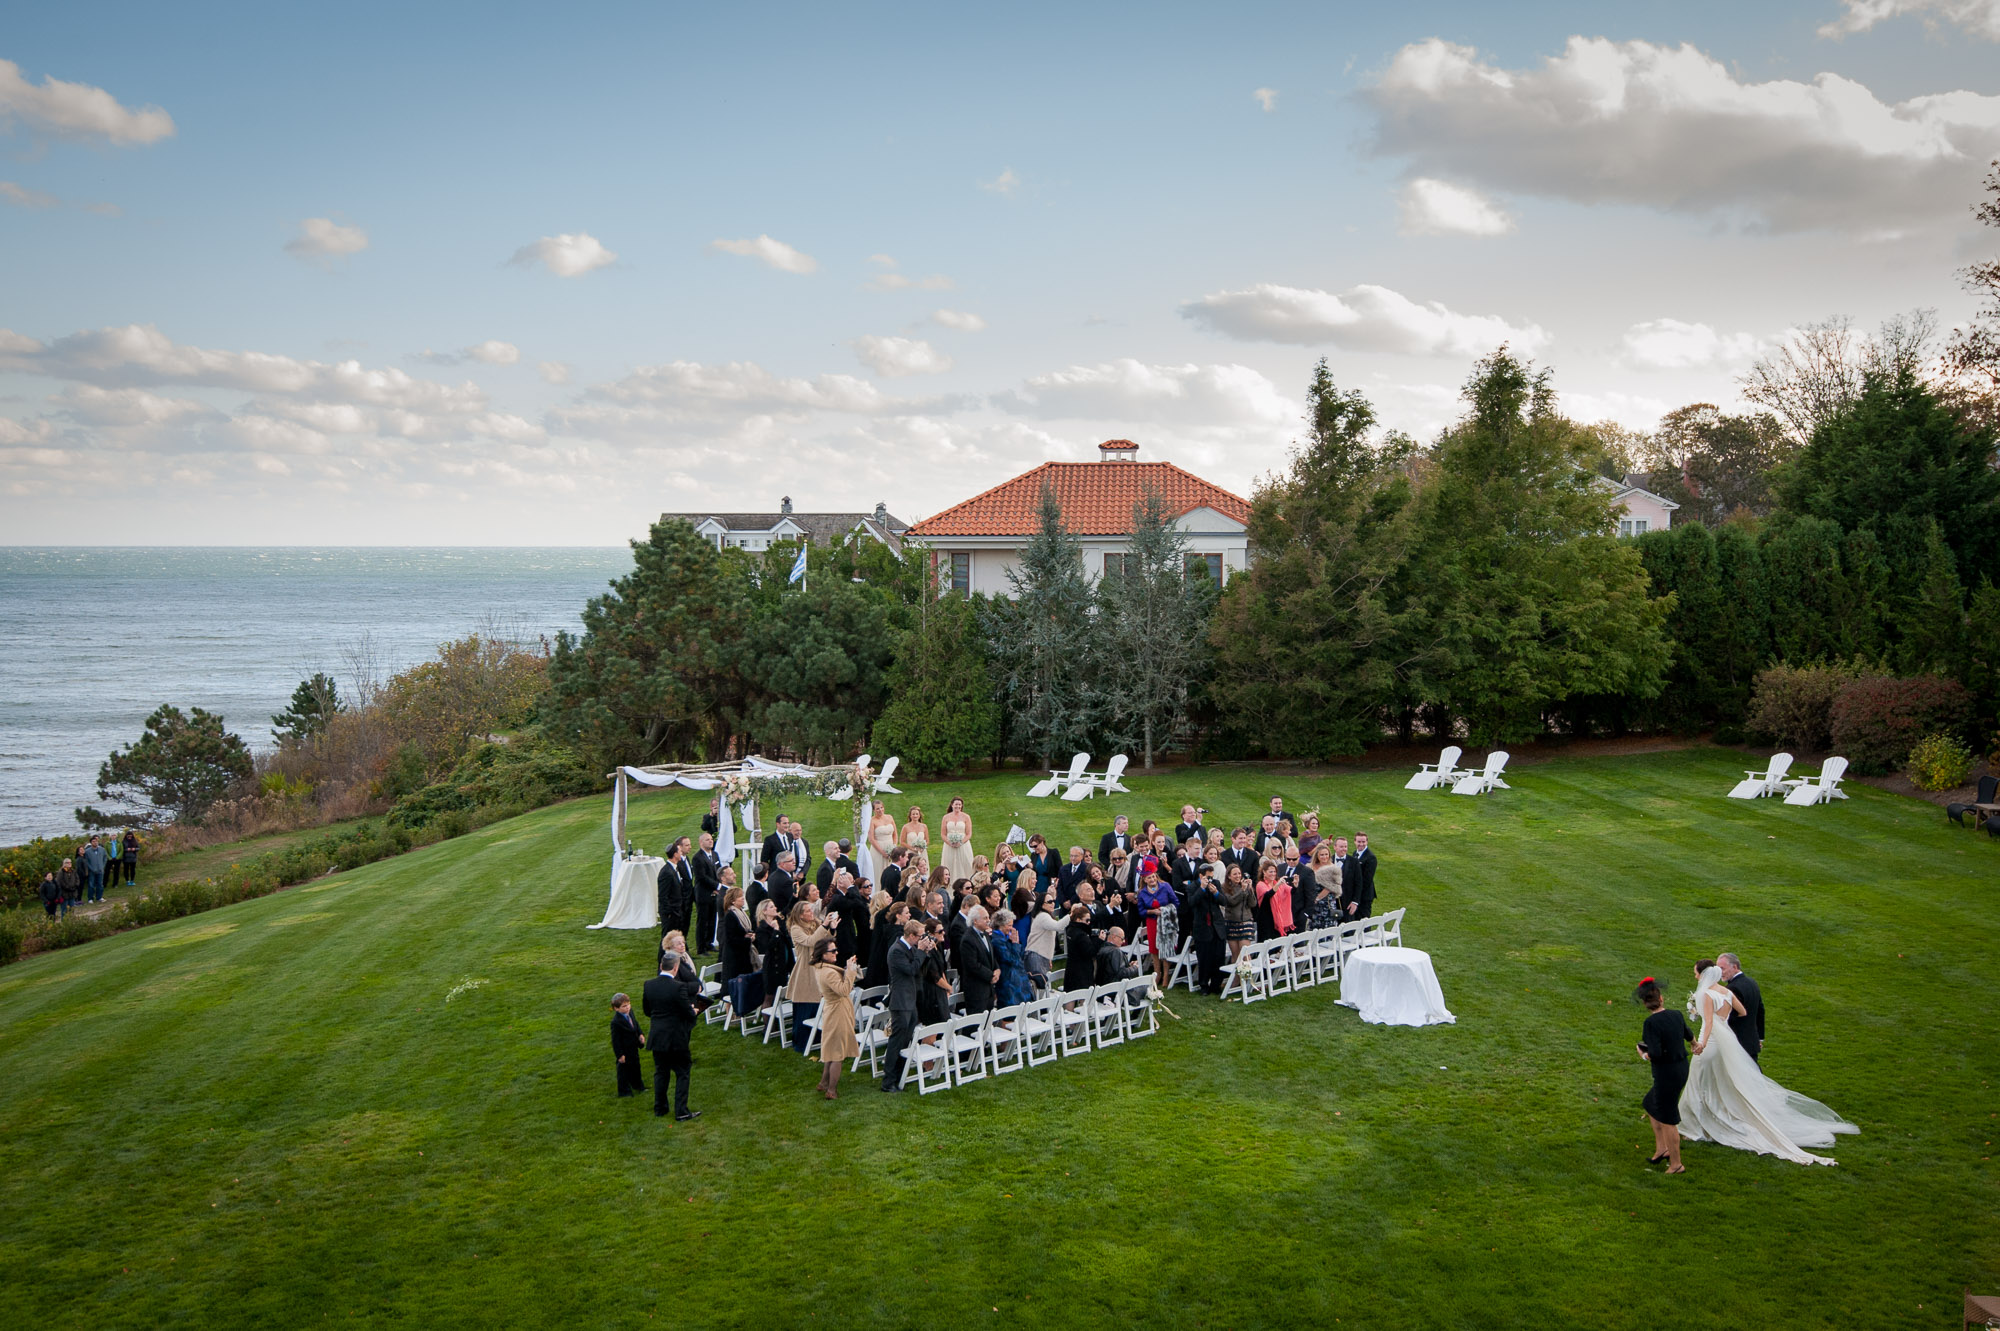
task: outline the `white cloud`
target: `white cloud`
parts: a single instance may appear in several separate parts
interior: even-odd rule
[[[1299,407],[1284,397],[1264,374],[1242,365],[1153,365],[1126,358],[1103,364],[1072,367],[1027,379],[1019,392],[997,395],[995,405],[1018,414],[1060,419],[1159,421],[1185,425],[1272,425],[1298,420]]]
[[[326,218],[308,218],[300,222],[300,234],[284,246],[285,250],[297,258],[310,262],[349,256],[367,248],[369,243],[365,230],[356,225],[343,225]]]
[[[520,352],[515,345],[505,341],[489,339],[466,349],[463,354],[470,360],[493,365],[512,365],[520,361]]]
[[[817,260],[793,247],[763,233],[754,238],[744,239],[719,239],[710,243],[711,250],[755,259],[776,270],[802,275],[810,274],[817,270]]]
[[[0,181],[0,198],[13,206],[28,209],[46,209],[55,207],[61,202],[56,196],[24,187],[12,181]]]
[[[913,289],[938,291],[952,289],[954,284],[948,277],[940,274],[932,274],[916,280],[899,272],[885,272],[872,275],[866,284],[868,289],[882,291]]]
[[[573,368],[568,364],[560,361],[546,360],[537,363],[537,371],[544,382],[554,385],[568,384]]]
[[[932,320],[941,326],[963,332],[978,332],[986,329],[987,323],[983,318],[973,313],[941,308],[933,312]]]
[[[1514,220],[1495,204],[1477,191],[1434,178],[1420,177],[1405,183],[1400,198],[1400,231],[1410,235],[1448,235],[1489,236],[1505,234],[1515,230]]]
[[[1598,393],[1566,392],[1559,393],[1559,409],[1573,420],[1588,423],[1610,420],[1631,430],[1653,430],[1670,408],[1668,403],[1656,398],[1613,391]]]
[[[516,251],[509,261],[509,265],[524,266],[540,262],[553,274],[566,278],[578,277],[614,262],[618,257],[593,236],[582,232],[545,237]]]
[[[926,341],[892,336],[865,335],[856,339],[854,346],[858,359],[880,377],[888,378],[941,373],[949,370],[953,363],[949,356],[939,352]]]
[[[812,379],[779,377],[751,361],[716,364],[678,361],[636,369],[619,380],[591,387],[588,397],[621,405],[669,408],[685,414],[715,415],[718,411],[735,416],[744,412],[796,413],[820,411],[871,414],[913,410],[925,405],[886,396],[869,381],[847,374],[823,374]]]
[[[156,425],[187,418],[219,415],[210,406],[190,399],[162,397],[143,389],[131,388],[109,390],[86,384],[70,386],[51,400],[64,415],[80,424],[105,427]]]
[[[1492,189],[1594,203],[1628,203],[1693,215],[1715,215],[1778,231],[1823,227],[1871,230],[1899,221],[1959,217],[1987,158],[2000,149],[2000,98],[1959,90],[1884,104],[1864,85],[1828,72],[1807,83],[1782,79],[1750,84],[1698,49],[1579,37],[1535,68],[1511,70],[1484,63],[1474,49],[1433,39],[1403,47],[1365,96],[1377,114],[1373,150],[1407,159],[1413,174],[1472,182]]]
[[[146,145],[175,134],[175,127],[170,114],[155,105],[129,110],[105,90],[86,84],[65,82],[46,75],[39,87],[24,79],[16,63],[0,59],[0,125],[17,120],[33,129],[72,139],[100,138],[115,145]]]
[[[1273,111],[1279,94],[1277,90],[1266,87],[1261,87],[1254,90],[1251,96],[1267,114]]]
[[[1337,295],[1319,290],[1264,284],[1242,290],[1215,293],[1182,306],[1182,316],[1238,340],[1263,341],[1309,346],[1328,345],[1351,351],[1425,355],[1477,356],[1506,342],[1530,353],[1548,341],[1547,333],[1534,324],[1514,325],[1499,317],[1457,314],[1438,302],[1419,304],[1390,289],[1374,285],[1359,285]]]
[[[1835,38],[1866,31],[1884,21],[1903,15],[1921,15],[1927,27],[1934,27],[1941,19],[1971,34],[1993,41],[2000,41],[2000,0],[1841,0],[1846,10],[1841,16],[1818,29],[1820,36]]]
[[[1639,369],[1683,370],[1688,369],[1733,369],[1748,363],[1764,351],[1765,341],[1749,333],[1722,334],[1706,323],[1661,318],[1631,325],[1621,339],[1620,360]]]
[[[979,186],[982,190],[1003,195],[1012,195],[1018,190],[1022,182],[1020,178],[1010,166],[992,180],[979,182]]]
[[[892,269],[898,266],[897,260],[891,256],[883,253],[877,253],[868,257],[868,263]]]

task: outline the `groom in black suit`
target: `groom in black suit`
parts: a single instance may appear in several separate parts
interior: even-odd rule
[[[1741,1045],[1754,1061],[1759,1061],[1765,1034],[1765,1012],[1760,990],[1755,981],[1741,970],[1739,960],[1734,953],[1725,952],[1718,955],[1717,964],[1722,973],[1724,983],[1741,1002],[1744,1010],[1741,1015],[1731,1015],[1729,1025]]]

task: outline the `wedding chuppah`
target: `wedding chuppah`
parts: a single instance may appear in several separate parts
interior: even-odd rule
[[[622,766],[610,776],[614,783],[611,826],[614,854],[609,899],[604,919],[588,928],[641,929],[661,927],[655,893],[662,859],[632,854],[626,838],[628,782],[656,788],[675,786],[718,793],[713,832],[715,857],[723,866],[740,857],[737,882],[748,883],[758,861],[763,832],[758,823],[758,797],[804,794],[850,803],[845,822],[865,875],[875,877],[874,858],[868,840],[870,802],[874,792],[885,790],[894,759],[879,773],[871,767],[869,754],[853,762],[824,767],[777,763],[756,755],[734,762],[688,765]],[[736,834],[738,816],[746,836],[739,844]]]

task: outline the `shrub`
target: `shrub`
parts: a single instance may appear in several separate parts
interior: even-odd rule
[[[530,730],[507,743],[485,743],[475,747],[444,779],[402,796],[387,819],[391,829],[418,829],[453,814],[468,815],[476,810],[499,807],[514,810],[537,807],[597,789],[600,783],[584,760],[572,749],[548,741]],[[461,835],[471,824],[462,821],[451,823],[447,835]]]
[[[1917,740],[1927,735],[1958,732],[1972,712],[1970,694],[1955,680],[1922,676],[1906,678],[1880,677],[1856,679],[1841,690],[1832,707],[1832,743],[1860,774],[1880,774],[1896,769],[1910,753]]]
[[[26,922],[19,911],[8,910],[0,913],[0,966],[17,960],[21,954],[26,932]]]
[[[1973,763],[1973,755],[1969,747],[1955,737],[1945,734],[1932,734],[1919,741],[1910,750],[1906,764],[1906,771],[1911,781],[1918,789],[1932,792],[1953,789],[1964,783]]]
[[[1783,747],[1803,752],[1825,752],[1832,744],[1832,712],[1836,697],[1861,674],[1855,667],[1839,663],[1815,663],[1797,667],[1780,662],[1757,673],[1745,725],[1749,731]]]
[[[63,858],[72,854],[80,837],[48,837],[0,850],[0,911],[38,903],[38,886],[46,873],[58,869]]]

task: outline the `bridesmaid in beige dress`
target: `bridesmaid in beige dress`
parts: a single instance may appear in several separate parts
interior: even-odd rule
[[[971,831],[971,820],[964,810],[964,800],[954,796],[940,822],[944,846],[940,862],[955,883],[958,879],[970,879],[975,871],[975,857],[970,847]]]
[[[924,815],[920,806],[910,806],[909,819],[900,830],[901,844],[911,852],[911,863],[921,862],[928,872],[930,831],[924,820]]]
[[[873,810],[869,824],[868,835],[875,862],[875,878],[879,881],[882,869],[886,868],[897,841],[897,829],[892,815],[887,814],[884,803],[878,800],[873,802]]]

